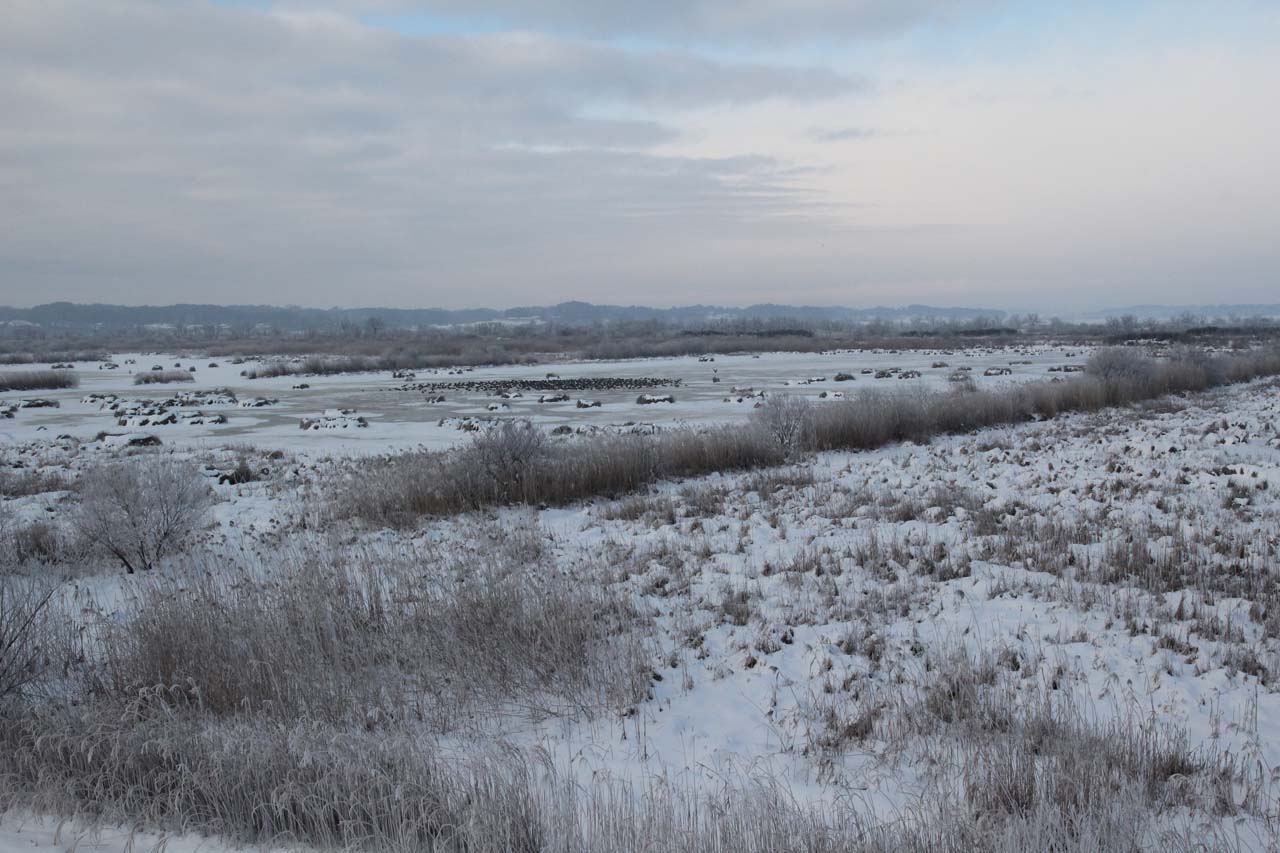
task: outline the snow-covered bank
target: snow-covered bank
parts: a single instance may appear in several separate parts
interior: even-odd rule
[[[494,744],[589,788],[610,779],[634,792],[658,777],[709,792],[764,779],[803,806],[824,808],[853,803],[870,819],[892,820],[924,804],[945,805],[961,817],[984,801],[973,784],[993,755],[1035,755],[1045,773],[1098,772],[1047,746],[1029,754],[1031,731],[1046,731],[1084,755],[1123,758],[1125,744],[1140,743],[1169,758],[1158,778],[1108,764],[1136,792],[1129,818],[1245,849],[1269,849],[1277,799],[1269,771],[1280,762],[1280,602],[1274,573],[1280,552],[1280,384],[1268,379],[1200,394],[859,453],[824,453],[798,466],[661,484],[644,494],[553,509],[507,509],[423,522],[399,532],[336,521],[325,511],[335,478],[352,476],[348,463],[299,453],[273,459],[254,448],[176,451],[224,467],[243,453],[270,470],[256,481],[214,486],[220,499],[197,558],[175,560],[157,575],[131,579],[109,570],[68,582],[64,592],[85,624],[122,624],[157,578],[174,595],[220,573],[237,596],[278,595],[297,586],[278,573],[288,554],[317,573],[340,561],[434,594],[495,554],[532,590],[549,576],[626,599],[645,647],[647,688],[640,697],[583,712],[540,701],[467,705],[465,715],[432,716],[432,681],[414,687],[425,724],[374,715],[372,732],[412,738],[451,760],[489,753]],[[39,492],[4,502],[18,517],[57,520],[75,498],[62,490]],[[43,447],[34,465],[71,476],[98,457],[54,442]],[[458,660],[494,648],[472,638],[450,653]],[[391,596],[401,609],[420,606],[407,597]]]

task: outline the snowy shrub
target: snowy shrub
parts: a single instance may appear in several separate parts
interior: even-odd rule
[[[14,524],[9,530],[6,544],[9,549],[9,555],[17,565],[29,562],[49,564],[58,562],[63,559],[64,553],[68,550],[58,529],[52,524],[46,521],[37,520],[24,524]]]
[[[210,489],[193,465],[156,456],[141,456],[131,460],[94,469],[84,475],[79,484],[81,501],[73,516],[73,525],[83,537],[118,559],[129,573],[153,568],[159,561],[181,549],[203,522],[211,501]]]
[[[547,453],[548,441],[546,434],[529,421],[505,419],[474,435],[470,447],[463,452],[462,466],[473,465],[476,470],[471,478],[493,486],[491,501],[506,502],[524,497],[527,476],[531,470]]]
[[[805,398],[790,394],[770,394],[752,413],[753,422],[771,438],[787,458],[793,458],[807,448],[811,440],[814,421],[813,405]]]
[[[1121,404],[1151,397],[1159,392],[1159,372],[1155,361],[1143,353],[1124,347],[1107,347],[1095,351],[1090,357],[1086,365],[1086,373],[1103,383],[1108,404]]]
[[[1154,361],[1140,352],[1126,347],[1105,347],[1093,352],[1086,365],[1086,372],[1105,381],[1112,382],[1120,380],[1149,380],[1154,372]]]

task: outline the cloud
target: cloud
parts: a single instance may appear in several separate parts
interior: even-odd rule
[[[864,82],[829,70],[718,61],[677,51],[638,51],[536,33],[403,37],[336,14],[137,1],[106,4],[19,0],[0,31],[0,182],[7,200],[0,217],[0,259],[7,282],[44,282],[102,299],[176,298],[197,281],[210,299],[243,298],[270,282],[280,300],[342,302],[341,290],[353,282],[376,279],[413,301],[431,303],[459,297],[444,287],[484,270],[513,275],[541,259],[557,266],[585,240],[616,247],[649,245],[694,229],[708,236],[748,233],[770,219],[819,216],[822,204],[789,184],[791,165],[763,156],[694,156],[666,151],[685,134],[672,113],[778,100],[812,101],[858,90]]]
[[[445,0],[279,0],[286,3],[304,7],[320,5],[345,9],[354,13],[426,14],[511,28],[543,28],[608,37],[641,35],[676,40],[733,40],[758,43],[774,43],[798,40],[836,41],[894,33],[925,22],[954,20],[978,10],[1000,5],[992,0],[653,0],[639,3],[626,0]]]
[[[0,43],[0,303],[48,300],[270,302],[313,304],[512,305],[576,298],[631,302],[967,302],[1049,310],[1067,303],[1194,301],[1207,285],[1218,300],[1265,301],[1280,272],[1280,178],[1272,149],[1280,124],[1264,81],[1278,79],[1280,19],[1232,2],[1232,27],[1188,26],[1189,3],[1067,7],[1038,30],[1024,16],[963,30],[980,36],[956,49],[956,34],[906,27],[979,8],[981,3],[867,2],[591,4],[442,1],[379,7],[491,19],[488,26],[427,27],[412,36],[363,21],[364,0],[7,0]],[[780,40],[886,36],[873,50],[765,46],[773,29]]]
[[[864,140],[874,138],[881,135],[879,131],[871,128],[859,127],[836,127],[832,128],[812,128],[809,132],[810,138],[820,142],[838,142]]]

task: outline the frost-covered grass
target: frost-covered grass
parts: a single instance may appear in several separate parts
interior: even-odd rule
[[[72,712],[45,719],[12,720],[2,737],[8,751],[0,766],[43,794],[25,805],[170,827],[174,830],[212,832],[247,843],[300,841],[325,849],[431,850],[485,852],[550,850],[607,853],[812,850],[819,851],[1118,851],[1162,849],[1232,849],[1233,834],[1224,828],[1154,820],[1158,805],[1176,809],[1203,796],[1189,775],[1202,768],[1180,742],[1159,731],[1082,729],[1052,715],[999,719],[1019,732],[988,750],[977,735],[956,748],[967,775],[959,791],[933,794],[891,823],[877,821],[849,802],[825,808],[804,808],[775,786],[760,782],[726,787],[714,795],[679,785],[653,783],[642,789],[605,780],[585,789],[568,783],[513,752],[460,764],[444,760],[417,740],[383,732],[339,731],[315,724],[265,725],[254,720],[208,721],[172,715],[159,696],[145,696],[114,713]]]
[[[79,377],[71,370],[26,370],[24,371],[0,372],[0,392],[19,392],[37,390],[49,390],[73,388],[79,386]]]
[[[55,470],[33,469],[5,470],[0,468],[0,497],[6,498],[38,495],[47,492],[62,491],[68,489],[69,483],[63,473]]]
[[[479,712],[519,711],[538,716],[606,708],[622,710],[643,698],[646,687],[645,624],[612,586],[569,577],[537,560],[538,540],[481,532],[489,552],[447,559],[424,553],[394,557],[354,554],[344,559],[327,550],[281,557],[263,574],[212,569],[184,584],[160,576],[137,587],[122,626],[100,635],[104,666],[92,673],[93,688],[126,700],[152,685],[168,685],[164,700],[220,716],[249,713],[360,724],[411,718],[432,730],[447,732]]]

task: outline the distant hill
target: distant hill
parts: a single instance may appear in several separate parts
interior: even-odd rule
[[[1230,318],[1280,318],[1280,304],[1159,305],[1140,305],[1087,312],[1081,316],[1093,319],[1105,319],[1115,317],[1132,316],[1143,319],[1170,320],[1189,315],[1210,320],[1220,320]]]
[[[89,329],[126,328],[151,325],[252,327],[269,326],[288,331],[329,328],[345,323],[366,323],[371,317],[390,327],[444,326],[487,322],[533,321],[566,324],[628,322],[655,320],[683,326],[726,320],[756,320],[851,321],[935,319],[944,320],[1000,319],[1006,314],[999,310],[956,307],[947,308],[928,306],[858,308],[761,304],[743,308],[699,305],[669,308],[605,305],[575,301],[549,306],[531,306],[502,309],[405,309],[374,307],[321,309],[295,306],[265,306],[190,304],[159,306],[131,306],[58,302],[23,308],[0,307],[0,323],[30,323],[44,328]]]
[[[489,322],[542,322],[569,325],[654,321],[690,328],[725,321],[784,321],[802,325],[826,322],[919,321],[1002,321],[1009,312],[992,308],[942,307],[919,304],[857,308],[834,306],[803,306],[760,304],[743,307],[696,305],[667,308],[609,305],[571,301],[549,306],[524,306],[502,309],[387,308],[383,307],[325,309],[295,306],[182,304],[162,306],[133,306],[55,302],[27,308],[0,307],[0,325],[15,329],[29,324],[48,329],[84,330],[91,329],[109,330],[153,326],[190,326],[239,328],[270,327],[285,331],[334,328],[343,324],[364,324],[372,318],[390,328],[460,325]],[[1126,316],[1142,319],[1172,320],[1188,316],[1213,321],[1229,318],[1280,318],[1280,304],[1224,304],[1220,305],[1142,305],[1076,313],[1076,318],[1098,322]]]

